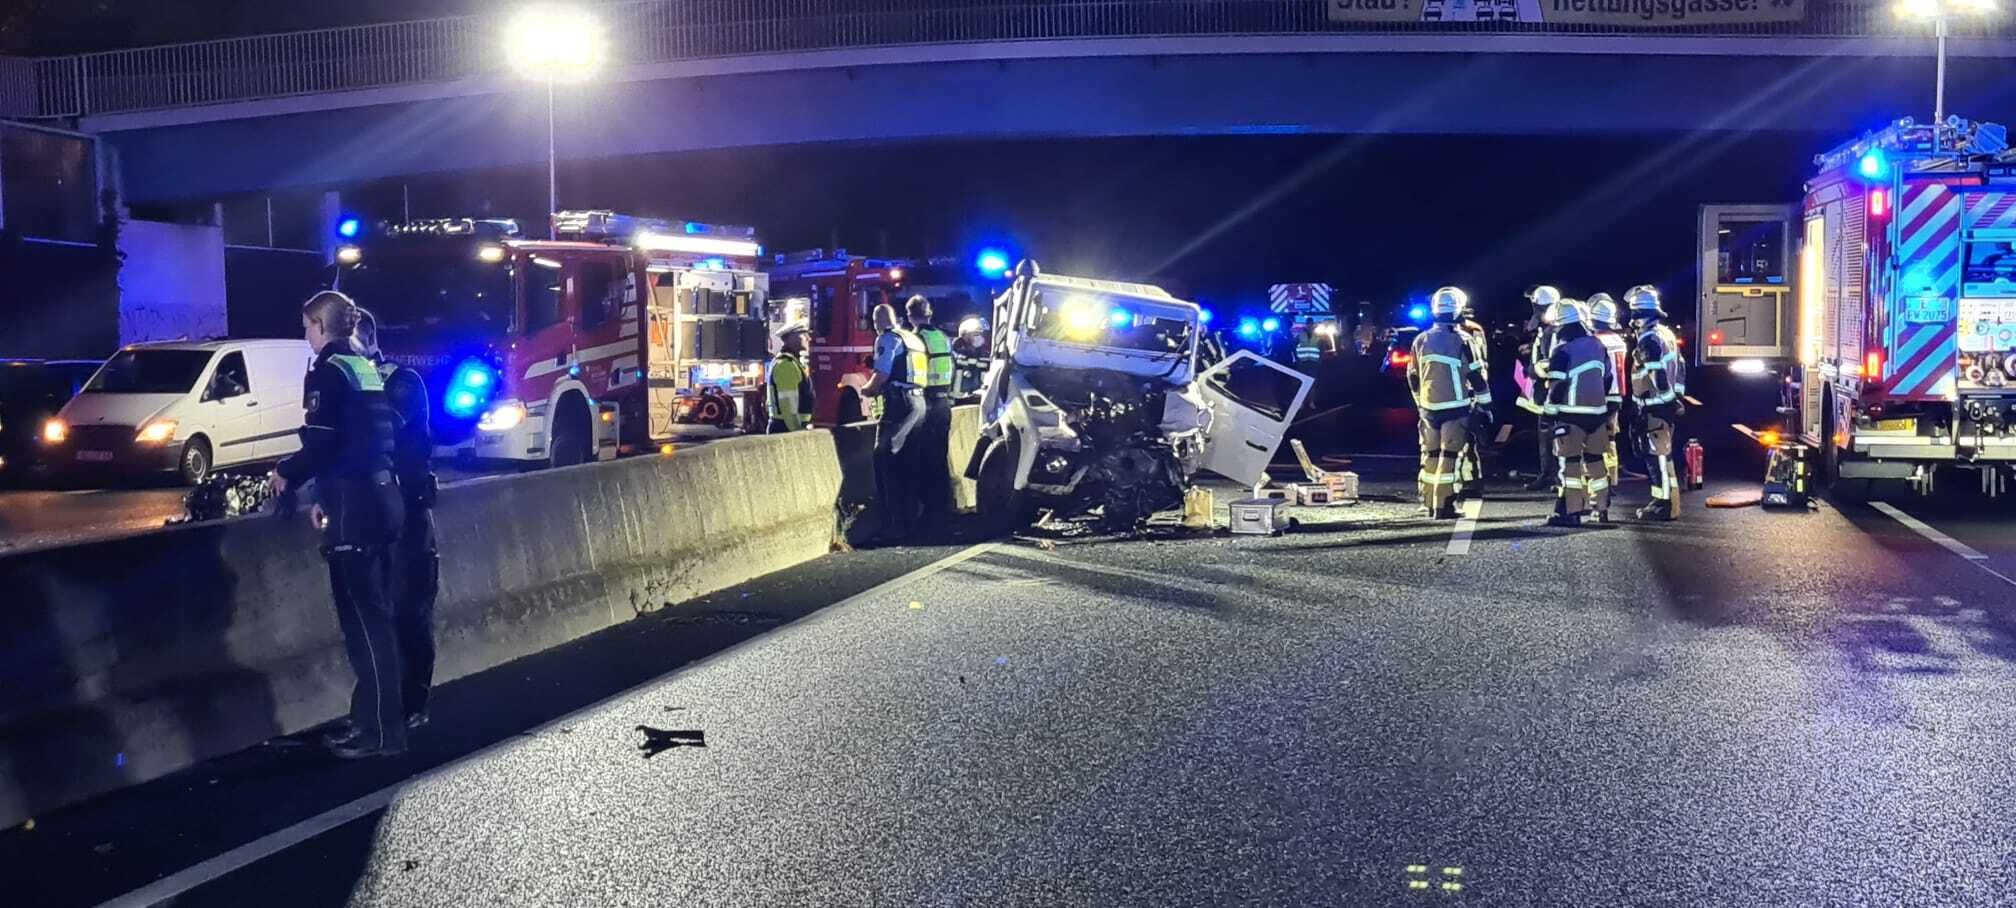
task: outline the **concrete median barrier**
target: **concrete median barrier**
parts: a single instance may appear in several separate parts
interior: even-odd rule
[[[343,714],[352,682],[328,594],[327,575],[307,520],[260,517],[0,557],[0,691],[0,825],[334,719]],[[830,550],[843,463],[833,435],[822,431],[725,440],[679,453],[456,484],[443,489],[437,513],[443,561],[438,617],[440,681],[480,671],[703,594],[818,557]]]

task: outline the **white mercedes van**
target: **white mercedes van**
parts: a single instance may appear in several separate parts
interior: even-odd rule
[[[54,471],[80,475],[170,473],[189,485],[201,482],[212,470],[278,460],[299,449],[299,430],[304,422],[303,385],[314,355],[304,340],[219,340],[146,343],[125,347],[104,364],[77,395],[42,427],[43,462]]]

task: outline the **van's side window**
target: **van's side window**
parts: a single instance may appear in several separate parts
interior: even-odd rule
[[[231,352],[223,356],[218,365],[210,385],[206,400],[221,400],[250,393],[249,377],[243,353]]]

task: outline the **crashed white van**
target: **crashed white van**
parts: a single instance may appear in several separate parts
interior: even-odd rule
[[[982,435],[965,472],[978,483],[978,507],[990,531],[1006,532],[1028,525],[1042,508],[1064,518],[1098,512],[1102,525],[1122,530],[1137,527],[1158,511],[1178,507],[1196,472],[1207,469],[1248,485],[1259,481],[1306,396],[1313,379],[1244,351],[1215,363],[1201,362],[1204,336],[1201,308],[1151,285],[1041,274],[1033,263],[1023,263],[1012,286],[995,302],[991,359],[981,402]]]

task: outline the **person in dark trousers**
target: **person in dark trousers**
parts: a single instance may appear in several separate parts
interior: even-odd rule
[[[390,407],[398,419],[392,461],[404,508],[404,521],[392,557],[392,597],[403,672],[402,697],[407,727],[414,730],[429,723],[428,708],[435,660],[434,615],[439,586],[439,559],[434,514],[438,480],[431,467],[432,444],[429,396],[425,382],[419,372],[385,359],[378,345],[375,317],[361,308],[355,338],[360,351],[376,362]]]
[[[796,431],[811,427],[815,405],[814,388],[803,359],[807,326],[800,324],[787,327],[780,335],[781,351],[773,360],[765,382],[769,419],[767,434],[775,434]]]
[[[376,366],[357,350],[353,338],[358,318],[355,304],[341,293],[329,291],[314,295],[303,308],[304,332],[317,355],[305,381],[300,451],[277,464],[271,482],[277,495],[313,479],[323,514],[321,550],[329,566],[332,596],[357,682],[353,690],[349,728],[324,737],[331,754],[348,759],[399,754],[405,750],[407,733],[402,692],[403,675],[390,588],[392,550],[404,521],[403,499],[392,469],[397,421]]]
[[[1532,334],[1530,341],[1521,347],[1522,361],[1532,385],[1532,402],[1543,409],[1536,422],[1538,441],[1536,476],[1524,487],[1528,491],[1538,491],[1553,488],[1558,480],[1557,465],[1554,454],[1553,419],[1543,411],[1549,395],[1547,372],[1555,341],[1555,326],[1547,320],[1561,298],[1560,290],[1550,285],[1539,285],[1529,290],[1527,296],[1533,307],[1527,328]]]
[[[872,310],[873,323],[880,333],[874,347],[873,362],[874,373],[862,394],[883,399],[875,452],[878,504],[883,525],[876,541],[891,545],[906,540],[914,528],[916,505],[915,454],[917,447],[910,439],[925,418],[926,406],[921,385],[928,370],[927,352],[916,334],[900,326],[895,308],[883,303]]]
[[[933,311],[929,300],[918,294],[907,301],[906,308],[910,329],[925,346],[927,363],[924,383],[925,415],[915,437],[917,465],[918,497],[924,530],[928,532],[942,531],[948,527],[955,507],[948,451],[956,366],[950,336],[932,324]]]

